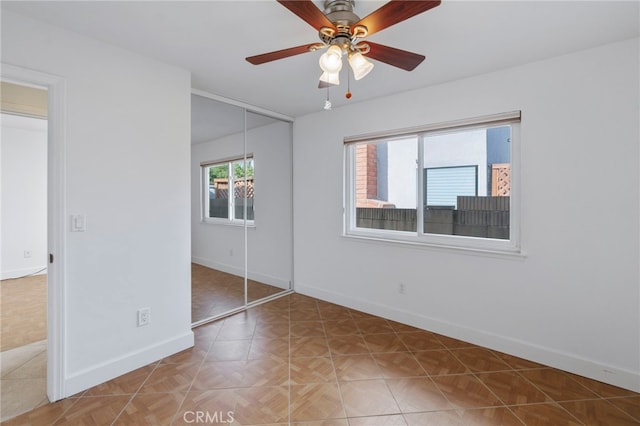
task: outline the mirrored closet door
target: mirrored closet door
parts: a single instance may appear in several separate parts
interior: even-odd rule
[[[198,325],[284,293],[292,288],[293,274],[292,257],[292,165],[291,122],[266,113],[256,113],[243,106],[203,93],[194,94],[192,98],[191,173],[192,207],[192,324]]]
[[[248,111],[246,119],[247,127],[246,137],[248,150],[251,156],[251,166],[255,168],[255,192],[252,196],[255,202],[251,211],[255,216],[251,225],[247,229],[247,272],[248,276],[247,297],[249,304],[291,288],[293,267],[292,262],[292,176],[291,123],[286,122]]]

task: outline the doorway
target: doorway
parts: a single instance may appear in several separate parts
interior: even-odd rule
[[[2,421],[49,402],[47,395],[47,324],[47,215],[48,95],[46,88],[28,86],[2,81],[1,123],[2,135],[0,144],[2,167],[2,251],[1,272],[2,312],[0,336],[1,380],[1,405]]]
[[[65,383],[66,372],[65,365],[65,323],[66,301],[64,297],[65,269],[66,226],[64,201],[65,197],[65,129],[66,81],[61,77],[3,63],[1,67],[0,81],[38,89],[47,90],[47,121],[46,206],[46,263],[47,267],[46,288],[46,394],[49,401],[54,402],[67,397]]]

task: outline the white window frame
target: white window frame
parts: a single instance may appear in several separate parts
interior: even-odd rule
[[[347,137],[343,140],[345,152],[344,159],[345,172],[344,179],[344,219],[343,236],[377,241],[401,243],[411,245],[449,249],[512,255],[521,255],[520,228],[520,179],[521,175],[520,154],[520,127],[521,115],[520,110],[506,113],[477,117],[449,122],[437,123],[418,127]],[[355,160],[355,146],[360,143],[388,142],[409,137],[417,137],[416,162],[416,171],[424,169],[424,150],[423,137],[432,135],[453,133],[478,128],[496,127],[511,125],[511,182],[509,239],[498,239],[453,235],[424,233],[424,211],[418,207],[424,205],[424,173],[416,173],[416,201],[417,231],[413,232],[360,228],[356,227]]]
[[[247,206],[245,202],[243,218],[239,219],[235,218],[235,197],[232,196],[234,190],[233,186],[234,176],[233,164],[239,162],[244,162],[245,170],[249,161],[254,161],[254,174],[255,172],[255,160],[252,153],[245,156],[239,157],[233,157],[220,160],[209,161],[201,163],[200,167],[201,175],[201,221],[207,223],[237,226],[255,226],[255,203],[254,206],[254,219],[246,219],[247,215]],[[209,211],[210,207],[209,198],[209,168],[224,165],[226,164],[228,168],[229,184],[228,218],[209,217]],[[245,175],[245,186],[246,184],[246,173]],[[255,173],[254,175],[254,186],[255,184]]]

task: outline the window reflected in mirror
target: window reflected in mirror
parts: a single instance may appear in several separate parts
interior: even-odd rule
[[[292,184],[291,123],[204,96],[192,94],[192,323],[203,323],[291,289],[293,278],[292,253]]]

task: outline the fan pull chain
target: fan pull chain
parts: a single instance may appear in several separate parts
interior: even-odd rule
[[[332,106],[332,105],[330,101],[329,84],[327,87],[327,95],[324,107],[324,110],[331,110]]]
[[[348,69],[347,73],[348,81],[347,79],[348,88],[347,86],[347,91],[345,95],[346,99],[350,99],[352,97],[352,93],[350,91],[350,74],[351,74]]]

